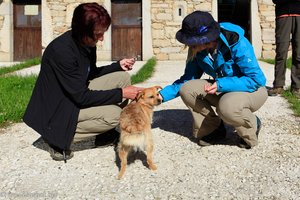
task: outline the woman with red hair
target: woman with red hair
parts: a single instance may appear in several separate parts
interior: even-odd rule
[[[114,143],[118,139],[119,134],[115,129],[119,122],[119,118],[122,107],[127,103],[126,99],[134,99],[141,88],[131,86],[130,77],[126,71],[131,70],[135,62],[134,58],[128,59],[123,59],[110,65],[101,67],[96,67],[96,42],[104,40],[104,34],[108,29],[111,23],[111,19],[106,9],[96,3],[84,3],[76,7],[73,14],[72,25],[72,29],[66,32],[52,41],[46,48],[42,57],[41,69],[29,103],[23,119],[26,124],[31,127],[41,135],[45,142],[49,144],[51,157],[55,160],[68,160],[74,156],[70,148],[72,142],[80,141],[96,135],[95,146],[101,146]]]

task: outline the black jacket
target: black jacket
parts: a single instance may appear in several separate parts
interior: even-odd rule
[[[275,9],[276,17],[286,14],[300,14],[300,1],[298,0],[272,0],[275,5],[276,3]]]
[[[122,101],[122,89],[118,88],[110,90],[100,91],[93,91],[88,89],[88,83],[91,79],[116,71],[123,71],[118,61],[110,65],[96,68],[96,48],[89,48],[79,45],[72,37],[71,31],[68,31],[51,42],[44,51],[41,64],[41,69],[38,77],[30,100],[23,119],[25,123],[36,131],[47,141],[51,144],[65,150],[69,149],[75,133],[80,109],[95,106],[105,105],[118,103]]]

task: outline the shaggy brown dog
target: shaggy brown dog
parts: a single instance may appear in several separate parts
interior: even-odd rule
[[[118,144],[118,154],[121,162],[121,166],[120,171],[118,175],[118,179],[122,178],[125,172],[127,164],[127,157],[129,152],[133,149],[137,149],[146,150],[147,158],[147,162],[151,170],[156,170],[157,168],[153,161],[153,142],[151,130],[151,127],[153,111],[154,106],[161,104],[162,100],[160,97],[158,90],[162,88],[159,86],[155,86],[153,87],[147,88],[138,94],[136,101],[132,102],[124,108],[120,116],[120,127],[121,131],[120,140]]]

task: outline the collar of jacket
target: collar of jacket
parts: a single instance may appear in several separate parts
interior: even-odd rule
[[[92,47],[89,47],[82,44],[72,36],[72,30],[70,30],[70,33],[73,40],[76,45],[77,45],[80,52],[87,56],[89,56],[92,50],[91,51]]]

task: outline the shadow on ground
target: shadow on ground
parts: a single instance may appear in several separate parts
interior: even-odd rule
[[[165,131],[170,132],[186,137],[192,141],[193,142],[197,143],[198,141],[192,134],[193,119],[191,113],[188,109],[167,109],[165,110],[155,111],[154,114],[153,119],[152,128],[159,128]],[[224,141],[220,141],[216,144],[231,145],[237,145],[239,142],[240,138],[236,133],[233,127],[230,126],[225,124],[226,132],[226,138]]]
[[[191,142],[198,143],[198,139],[194,138],[192,134],[193,119],[191,114],[188,109],[167,109],[165,110],[155,111],[153,117],[152,129],[157,128],[162,130],[183,136],[189,139]],[[225,124],[226,132],[226,139],[215,144],[230,145],[237,145],[240,139],[235,132],[233,128]],[[79,142],[75,143],[70,146],[73,151],[80,151],[95,148],[94,141],[96,137],[90,137],[92,138]],[[134,163],[136,159],[137,160],[141,160],[146,167],[148,167],[146,160],[146,156],[144,152],[137,152],[132,152],[128,157],[128,164]],[[40,137],[34,143],[33,141],[33,146],[42,150],[49,152],[49,147],[47,143]],[[120,161],[117,154],[117,149],[115,145],[116,163],[119,168],[120,166]]]
[[[80,142],[74,143],[71,146],[72,151],[80,151],[90,149],[96,148],[95,147],[94,143],[95,137],[91,137],[91,138]],[[37,148],[45,151],[49,151],[49,145],[44,141],[42,137],[40,137],[35,141],[34,141],[32,145]]]
[[[155,111],[153,117],[152,129],[153,128],[160,128],[160,129],[165,131],[174,133],[185,137],[190,138],[192,137],[192,117],[190,111],[186,109],[167,109],[165,110]]]

